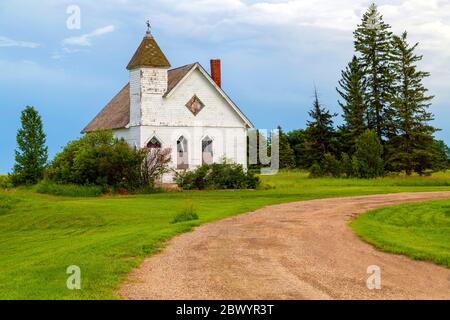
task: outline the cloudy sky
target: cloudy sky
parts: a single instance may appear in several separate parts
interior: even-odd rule
[[[128,75],[125,67],[144,35],[146,19],[151,19],[155,37],[174,67],[197,61],[208,68],[210,58],[221,58],[223,62],[223,87],[258,128],[273,128],[280,124],[287,130],[304,127],[312,98],[314,84],[318,88],[323,105],[338,113],[336,86],[341,71],[353,54],[352,33],[371,1],[355,0],[265,0],[111,0],[107,1],[61,0],[27,1],[21,0],[1,0],[0,5],[0,172],[8,172],[13,164],[13,153],[20,112],[27,105],[34,105],[43,116],[51,156],[70,140],[78,137],[80,131],[89,121],[127,81]],[[435,125],[443,129],[437,136],[450,143],[450,89],[450,0],[385,0],[377,2],[386,22],[392,25],[394,32],[409,31],[411,41],[420,42],[419,52],[425,56],[420,68],[432,73],[426,84],[435,96],[433,110],[436,116]],[[79,26],[72,16],[79,10],[81,19]]]

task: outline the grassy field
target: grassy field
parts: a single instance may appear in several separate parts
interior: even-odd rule
[[[414,191],[450,190],[450,174],[439,174],[432,177],[388,178],[373,180],[333,179],[308,179],[306,174],[301,172],[283,172],[275,176],[263,177],[264,185],[269,187],[263,190],[171,192],[142,196],[87,198],[69,198],[41,195],[25,190],[17,190],[0,193],[0,299],[116,299],[115,289],[133,267],[137,266],[145,257],[161,248],[166,240],[197,225],[252,210],[267,205],[291,201],[330,197]],[[81,267],[82,289],[73,291],[66,289],[67,269],[71,264]],[[171,224],[175,216],[191,205],[195,207],[200,220]]]
[[[450,200],[441,200],[414,204],[408,204],[383,208],[378,209],[361,215],[351,223],[351,227],[360,237],[379,248],[385,251],[407,255],[415,259],[424,260],[430,260],[450,267]]]

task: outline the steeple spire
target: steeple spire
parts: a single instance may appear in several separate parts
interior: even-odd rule
[[[146,37],[150,37],[152,36],[151,33],[151,27],[150,20],[147,20],[146,24],[147,26]]]
[[[139,67],[169,68],[170,68],[170,64],[168,60],[158,45],[156,41],[151,33],[151,25],[149,19],[146,24],[147,24],[147,30],[145,35],[140,45],[133,56],[127,67],[128,71]]]

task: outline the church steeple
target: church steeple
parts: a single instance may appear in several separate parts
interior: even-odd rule
[[[151,22],[147,21],[147,31],[140,45],[133,56],[127,67],[128,71],[134,69],[141,67],[168,68],[171,67],[170,63],[162,51],[151,33],[151,28],[150,23]]]
[[[130,75],[130,127],[134,126],[138,127],[152,124],[163,104],[163,99],[168,87],[168,71],[170,67],[170,63],[158,45],[151,33],[149,21],[147,23],[147,31],[140,45],[127,67]]]

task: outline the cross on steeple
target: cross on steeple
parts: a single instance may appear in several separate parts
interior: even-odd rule
[[[147,34],[151,34],[151,27],[150,20],[147,20],[146,24],[147,26]]]

